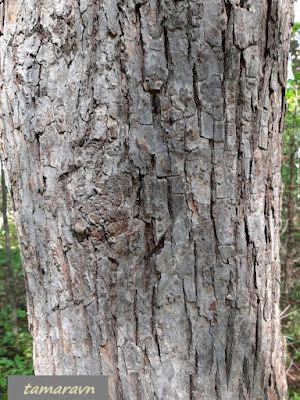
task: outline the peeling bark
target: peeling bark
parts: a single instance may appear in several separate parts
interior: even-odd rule
[[[286,388],[279,316],[279,232],[281,143],[285,109],[284,96],[292,1],[232,0],[191,1],[155,0],[118,1],[10,0],[7,6],[0,5],[3,17],[0,58],[1,86],[1,133],[5,167],[10,180],[27,287],[30,328],[34,338],[35,374],[108,374],[110,378],[110,399],[165,399],[283,399]]]

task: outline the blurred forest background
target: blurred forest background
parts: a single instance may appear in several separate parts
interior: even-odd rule
[[[300,22],[294,25],[291,42],[291,64],[288,78],[288,84],[286,92],[287,106],[287,112],[283,137],[282,160],[282,179],[283,183],[282,204],[282,225],[280,238],[281,240],[281,265],[282,269],[281,284],[281,310],[282,332],[285,337],[287,346],[287,377],[289,388],[290,399],[300,400],[300,280]]]
[[[296,23],[293,29],[291,48],[291,67],[289,73],[288,87],[286,92],[287,102],[287,113],[283,141],[282,170],[283,187],[282,208],[281,248],[282,280],[281,312],[282,330],[287,342],[287,375],[289,387],[289,400],[300,400],[300,273],[300,43],[300,23]],[[26,296],[21,262],[12,210],[2,170],[1,170],[0,205],[0,400],[7,400],[6,388],[8,375],[33,375],[32,354],[32,337],[28,332],[26,310]]]

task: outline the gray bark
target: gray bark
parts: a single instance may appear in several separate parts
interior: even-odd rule
[[[30,328],[34,338],[35,374],[104,374],[110,376],[110,398],[131,400],[216,399],[283,399],[286,388],[283,349],[280,333],[279,310],[280,270],[279,257],[281,136],[284,120],[284,91],[290,30],[291,0],[132,1],[99,0],[10,0],[0,5],[3,18],[1,42],[1,131],[6,170],[10,180],[27,287]]]

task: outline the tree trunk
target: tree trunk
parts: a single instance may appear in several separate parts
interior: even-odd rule
[[[288,204],[288,212],[287,216],[288,220],[288,229],[286,247],[285,274],[284,285],[284,293],[286,302],[290,301],[289,300],[289,296],[292,282],[292,273],[294,261],[294,218],[295,220],[294,199],[295,161],[295,143],[296,127],[295,127],[297,115],[297,106],[294,111],[292,132],[290,138],[290,147],[289,164],[290,174],[289,178],[290,180],[288,188],[289,189]],[[296,102],[298,102],[298,96],[296,92]]]
[[[9,299],[9,301],[11,308],[11,322],[12,332],[15,337],[19,336],[18,335],[17,312],[16,299],[16,295],[14,273],[11,260],[10,234],[8,217],[7,206],[7,188],[5,183],[3,167],[2,163],[0,158],[1,166],[1,179],[2,201],[2,210],[4,231],[5,241],[4,247],[5,257],[5,264],[7,268],[8,274]]]
[[[279,260],[281,134],[284,122],[284,92],[291,21],[290,16],[291,1],[242,0],[180,1],[169,0],[121,1],[10,0],[2,4],[1,69],[2,143],[15,211],[27,287],[30,327],[34,340],[35,374],[104,374],[110,376],[110,398],[131,400],[168,399],[283,399],[286,388],[279,316],[280,267]]]

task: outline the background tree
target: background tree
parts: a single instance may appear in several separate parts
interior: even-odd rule
[[[290,46],[290,50],[292,65],[292,70],[294,75],[299,74],[300,72],[300,58],[299,37],[299,33],[300,23],[295,23],[293,27],[292,32]]]
[[[283,172],[284,191],[283,200],[283,227],[282,234],[285,238],[284,246],[285,250],[284,258],[285,262],[285,269],[284,292],[287,302],[289,297],[292,282],[293,266],[299,257],[298,250],[295,244],[295,235],[297,232],[297,224],[299,227],[297,204],[299,196],[298,173],[297,162],[298,158],[299,140],[299,96],[298,92],[299,86],[297,81],[290,81],[287,92],[288,104],[287,120],[285,126],[284,139]]]
[[[3,19],[1,42],[1,131],[4,162],[10,181],[27,287],[30,328],[34,338],[34,361],[36,374],[109,374],[111,399],[200,399],[282,399],[286,389],[279,319],[279,226],[281,142],[284,119],[284,92],[290,29],[290,1],[172,1],[58,1],[38,2],[14,0],[1,4]]]
[[[300,305],[299,280],[299,240],[300,236],[299,227],[299,187],[298,183],[299,169],[298,162],[299,140],[299,85],[297,79],[293,81],[289,81],[287,92],[287,99],[288,109],[284,133],[283,148],[283,159],[282,172],[283,184],[282,230],[281,235],[281,260],[283,267],[283,276],[282,307],[283,311],[281,317],[283,321],[283,331],[287,338],[288,350],[288,381],[290,386],[294,388],[299,388],[299,372],[298,367],[300,359],[300,354],[298,349],[299,335],[299,317],[298,310]]]
[[[16,295],[14,274],[11,259],[10,235],[8,218],[7,203],[7,190],[5,182],[2,163],[1,164],[1,178],[2,200],[2,207],[3,223],[5,235],[5,247],[4,245],[5,253],[5,262],[8,273],[9,293],[9,297],[11,309],[11,320],[12,332],[15,337],[19,336],[18,335],[17,312],[16,299]]]
[[[28,332],[26,310],[26,298],[22,268],[18,246],[17,237],[15,229],[9,197],[6,196],[6,187],[3,175],[1,176],[2,202],[0,206],[3,212],[3,217],[0,218],[0,400],[7,400],[6,388],[8,375],[31,375],[33,372],[32,359],[32,337]],[[6,259],[10,260],[9,265]],[[7,259],[7,253],[9,253],[9,257]],[[14,297],[13,293],[17,294]]]
[[[282,226],[281,239],[281,259],[283,270],[282,310],[281,317],[283,324],[283,332],[287,340],[288,349],[287,360],[288,364],[287,375],[290,390],[300,390],[300,341],[300,316],[299,312],[300,306],[300,299],[299,270],[300,264],[299,241],[300,237],[299,202],[300,185],[299,162],[299,129],[300,125],[299,110],[299,71],[298,67],[299,61],[298,53],[295,52],[298,46],[299,33],[299,24],[295,24],[293,28],[292,43],[291,50],[293,62],[292,66],[294,75],[294,79],[289,80],[286,94],[287,100],[287,114],[283,138],[282,176],[283,182]]]

